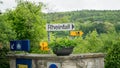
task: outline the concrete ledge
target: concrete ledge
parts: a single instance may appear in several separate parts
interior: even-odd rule
[[[32,59],[32,68],[48,68],[48,63],[59,63],[60,68],[104,68],[104,60],[105,54],[101,53],[90,53],[86,54],[72,54],[69,56],[58,56],[51,54],[25,54],[27,55],[23,54],[14,54],[16,55],[9,54],[8,57],[10,60],[10,68],[16,68],[15,63],[16,57],[17,59],[21,58],[28,59]],[[14,64],[14,65],[12,64],[13,62]]]
[[[78,58],[76,59],[81,58],[94,58],[98,57],[96,58],[100,57],[104,57],[106,55],[102,53],[87,53],[85,54],[72,54],[68,56],[58,56],[51,54],[17,54],[13,55],[13,54],[6,55],[10,58],[22,58],[20,57],[27,58],[32,58],[30,59],[35,58],[33,59],[40,58],[44,58],[42,57],[47,58],[64,58],[66,59],[71,58],[71,59],[75,58],[73,59]]]

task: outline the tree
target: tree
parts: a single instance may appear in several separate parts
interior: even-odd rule
[[[45,21],[44,16],[42,12],[41,13],[41,9],[43,5],[44,4],[40,3],[37,5],[34,3],[27,2],[21,1],[20,1],[17,6],[15,10],[11,11],[10,11],[7,13],[8,17],[7,21],[12,24],[12,26],[16,33],[16,39],[19,40],[29,39],[31,43],[31,47],[34,48],[32,47],[37,47],[38,49],[39,42],[44,38],[46,38],[46,33],[45,29],[46,19]]]
[[[6,55],[9,50],[9,41],[15,39],[16,38],[15,33],[12,28],[10,24],[9,22],[8,24],[7,20],[6,22],[7,18],[6,14],[1,14],[0,17],[0,67],[3,68],[9,68],[9,65]]]

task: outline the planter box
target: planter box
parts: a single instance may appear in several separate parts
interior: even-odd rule
[[[60,49],[54,49],[53,52],[55,54],[58,56],[65,56],[69,55],[73,52],[73,48],[75,47],[71,47],[67,48],[64,47]]]

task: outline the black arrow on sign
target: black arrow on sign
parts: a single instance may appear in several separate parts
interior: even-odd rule
[[[72,24],[72,29],[74,29],[74,24]]]

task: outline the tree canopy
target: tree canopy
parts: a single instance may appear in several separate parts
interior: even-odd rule
[[[11,28],[11,32],[14,33],[15,40],[23,40],[28,39],[32,42],[30,43],[31,45],[31,49],[34,45],[34,47],[39,45],[39,42],[45,38],[47,37],[47,36],[46,32],[47,33],[45,29],[46,20],[44,18],[44,13],[41,12],[41,9],[43,5],[42,3],[37,4],[29,2],[25,2],[21,1],[22,2],[19,2],[17,6],[14,10],[10,10],[5,13],[4,15],[6,15],[6,21],[5,19],[3,23],[2,21],[2,24],[6,23],[10,24],[9,25],[5,24],[5,26],[6,26],[9,27],[9,29],[10,32],[10,29]],[[5,28],[1,28],[3,29],[6,28],[8,30],[6,27],[3,27]],[[12,40],[14,39],[9,39]],[[10,28],[9,26],[11,26]]]

